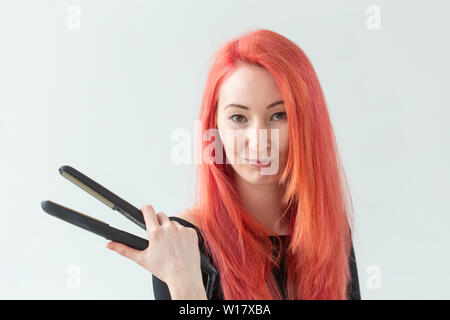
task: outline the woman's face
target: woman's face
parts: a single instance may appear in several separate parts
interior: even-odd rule
[[[278,87],[272,75],[265,68],[250,64],[241,63],[237,69],[222,83],[218,95],[218,106],[216,114],[217,128],[225,150],[227,163],[231,164],[235,172],[243,179],[250,183],[257,184],[266,184],[278,182],[287,162],[289,140],[288,121],[284,102]],[[264,165],[268,159],[270,161],[265,167],[249,164],[257,159]]]

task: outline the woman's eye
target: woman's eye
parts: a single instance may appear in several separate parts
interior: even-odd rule
[[[232,115],[229,119],[234,119],[232,120],[238,123],[242,123],[244,121],[240,121],[235,118],[241,119],[245,119],[245,117],[241,115],[237,114]]]
[[[281,120],[285,119],[287,115],[286,112],[278,112],[274,114],[273,117],[278,118],[275,120]],[[279,116],[281,117],[278,117]]]
[[[245,117],[245,116],[239,114],[235,114],[231,116],[228,118],[231,119],[235,122],[238,123],[244,123],[246,118]],[[277,121],[285,119],[287,116],[286,112],[278,112],[274,114],[273,115],[274,120],[278,120]]]

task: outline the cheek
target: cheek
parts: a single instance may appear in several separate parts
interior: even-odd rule
[[[220,137],[221,140],[224,148],[227,155],[234,154],[235,156],[236,152],[236,137],[232,134],[232,130],[223,126],[218,129]]]
[[[289,134],[288,130],[284,130],[281,135],[280,138],[280,151],[281,155],[286,156],[288,156],[287,155],[289,148]]]
[[[281,141],[281,149],[285,154],[289,149],[289,132],[287,132],[282,136]]]
[[[279,155],[281,158],[287,156],[287,153],[289,149],[289,133],[288,128],[280,128],[279,133],[278,140],[276,141],[272,140],[272,147],[274,151],[276,151],[275,147],[276,149],[275,143],[277,146]]]

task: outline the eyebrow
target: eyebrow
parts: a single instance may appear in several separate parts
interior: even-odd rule
[[[228,104],[224,109],[228,108],[229,107],[236,107],[248,110],[250,109],[248,107],[243,105],[237,104],[231,103],[233,104]],[[282,100],[269,104],[267,107],[267,109],[271,108],[279,104],[283,104],[285,102]]]

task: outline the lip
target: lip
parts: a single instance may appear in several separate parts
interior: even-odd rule
[[[262,163],[261,161],[252,159],[253,160],[245,159],[247,162],[249,164],[254,167],[259,168],[263,168],[270,167],[272,162],[270,158]]]

